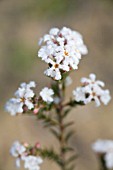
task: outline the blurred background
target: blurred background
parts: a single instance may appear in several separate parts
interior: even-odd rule
[[[0,78],[0,106],[1,110],[0,127],[0,170],[16,170],[15,161],[9,154],[10,147],[15,140],[23,141],[27,141],[32,144],[33,144],[37,141],[41,142],[42,146],[50,147],[53,143],[55,148],[58,144],[52,135],[50,135],[47,129],[43,129],[41,123],[37,122],[35,117],[22,116],[12,117],[7,113],[4,112],[4,105],[7,100],[12,97],[20,82],[33,80],[37,82],[37,94],[44,86],[49,85],[50,79],[43,75],[43,72],[47,66],[37,57],[38,45],[38,41],[41,36],[48,32],[51,27],[57,27],[61,28],[64,26],[70,27],[74,30],[78,30],[84,37],[85,44],[88,46],[89,54],[83,58],[79,66],[79,69],[71,74],[73,81],[73,83],[67,91],[67,96],[69,97],[73,89],[80,84],[79,81],[81,77],[90,75],[89,73],[97,73],[97,78],[106,82],[106,88],[110,89],[112,97],[113,95],[113,0],[23,0],[0,0]],[[99,138],[106,139],[113,139],[113,101],[111,101],[109,105],[96,108],[94,104],[90,104],[84,107],[78,107],[77,109],[73,110],[69,118],[75,120],[74,129],[76,130],[76,134],[69,143],[76,149],[79,155],[76,165],[76,170],[98,170],[98,161],[94,153],[92,152],[91,147],[92,142]],[[42,167],[43,170],[58,170],[59,168],[55,164],[48,161],[45,161]]]

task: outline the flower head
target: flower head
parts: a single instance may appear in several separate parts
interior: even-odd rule
[[[19,88],[18,89],[15,93],[15,97],[17,98],[12,98],[7,102],[5,106],[5,110],[11,114],[12,115],[16,115],[18,113],[22,113],[23,111],[23,106],[27,106],[29,110],[30,109],[34,108],[34,106],[32,102],[32,98],[33,98],[35,94],[31,88],[37,87],[36,86],[36,85],[34,81],[29,82],[28,84],[24,83],[21,83]]]
[[[20,162],[23,161],[24,163],[24,168],[28,169],[29,170],[40,170],[40,169],[39,165],[43,162],[42,158],[40,156],[36,155],[36,151],[35,154],[31,151],[35,150],[35,151],[39,149],[40,149],[40,143],[37,142],[35,145],[36,146],[31,146],[27,143],[26,142],[23,144],[21,144],[17,141],[15,141],[12,146],[10,150],[10,154],[14,157],[16,157],[16,166],[19,167],[20,167]]]
[[[96,105],[96,106],[100,106],[101,102],[105,105],[107,105],[111,99],[110,93],[109,90],[103,90],[102,87],[104,87],[104,83],[102,81],[98,80],[96,80],[96,76],[95,74],[91,74],[90,73],[89,78],[82,78],[81,80],[82,86],[77,88],[73,91],[73,93],[75,100],[79,102],[80,101],[84,102],[84,104],[90,103],[91,101],[95,101]]]
[[[43,38],[40,39],[39,45],[42,45],[40,49],[39,48],[38,56],[44,61],[48,64],[48,68],[45,72],[46,75],[51,77],[55,79],[56,80],[60,80],[62,77],[62,73],[67,72],[68,72],[73,69],[78,69],[78,65],[82,55],[84,55],[88,53],[87,47],[84,44],[83,39],[81,34],[68,28],[64,27],[61,30],[57,28],[54,28],[50,29],[49,34],[44,35]]]

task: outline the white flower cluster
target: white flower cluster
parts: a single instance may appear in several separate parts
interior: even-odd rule
[[[40,170],[40,166],[39,166],[43,161],[41,157],[37,156],[27,155],[27,151],[24,145],[21,144],[17,141],[15,141],[10,150],[10,153],[12,156],[17,158],[16,161],[16,166],[19,167],[20,167],[20,161],[24,161],[24,168],[28,169],[29,170]]]
[[[79,32],[71,30],[70,28],[63,27],[61,30],[57,28],[54,28],[50,29],[49,34],[44,35],[44,37],[40,39],[39,45],[42,45],[40,49],[39,48],[38,56],[47,63],[49,68],[45,71],[45,73],[46,75],[51,77],[56,80],[60,80],[62,77],[62,73],[67,72],[74,69],[78,69],[78,65],[82,55],[86,55],[88,52],[87,48],[84,44],[82,36]]]
[[[15,97],[17,98],[12,98],[7,102],[5,106],[5,110],[10,113],[10,114],[14,116],[15,115],[18,113],[22,113],[23,111],[23,107],[24,105],[28,107],[28,109],[32,109],[34,106],[32,102],[32,98],[33,98],[35,94],[31,88],[37,87],[36,86],[36,85],[34,81],[29,82],[28,84],[24,83],[21,83],[20,86],[16,92],[15,93]]]
[[[93,151],[100,154],[103,154],[106,165],[106,166],[108,169],[112,169],[113,167],[113,140],[97,140],[92,146]]]
[[[80,101],[84,102],[84,104],[90,103],[91,101],[95,101],[96,105],[96,106],[100,106],[101,102],[105,105],[109,104],[108,103],[111,99],[110,93],[109,90],[104,90],[101,88],[105,86],[104,82],[97,80],[96,81],[96,76],[95,74],[91,74],[90,73],[89,78],[82,78],[81,80],[82,86],[77,88],[73,91],[73,93],[75,100],[79,102]]]

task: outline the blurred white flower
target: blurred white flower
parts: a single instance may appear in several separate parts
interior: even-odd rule
[[[39,166],[43,161],[41,157],[32,155],[29,155],[29,152],[24,145],[26,145],[28,146],[29,145],[25,143],[23,146],[22,144],[21,144],[17,141],[15,141],[12,146],[10,150],[10,154],[14,157],[16,157],[16,166],[19,167],[20,167],[20,161],[24,161],[24,168],[27,168],[29,170],[40,170],[40,167]]]
[[[46,87],[42,89],[40,93],[41,98],[42,96],[43,101],[48,102],[46,103],[50,103],[53,102],[53,98],[54,92],[51,88]]]
[[[65,80],[65,85],[68,86],[72,84],[72,80],[70,76],[67,76]]]
[[[76,90],[73,91],[73,96],[76,98],[74,99],[78,102],[81,101],[85,101],[86,97],[84,91],[84,89],[80,87],[77,87]]]
[[[113,167],[113,152],[107,152],[109,153],[105,154],[105,158],[106,166],[108,169],[112,169]]]
[[[68,28],[64,27],[61,30],[57,28],[53,28],[48,32],[50,33],[45,35],[40,39],[39,44],[40,45],[42,45],[40,49],[39,48],[38,56],[47,63],[49,68],[45,71],[45,74],[55,79],[56,80],[60,80],[62,77],[62,72],[68,72],[73,69],[78,69],[78,65],[81,58],[81,55],[86,55],[88,52],[87,48],[84,44],[83,39],[81,34]]]
[[[43,161],[41,157],[31,156],[26,156],[26,158],[25,156],[23,160],[25,161],[24,166],[24,168],[27,168],[29,170],[40,170],[40,166],[38,165],[42,164]]]
[[[26,150],[26,148],[21,144],[17,141],[15,141],[12,146],[10,150],[10,153],[12,156],[17,158],[16,161],[16,166],[19,167],[20,167],[20,164],[21,158],[24,154]]]
[[[55,96],[53,99],[55,104],[59,104],[61,100],[58,96]]]
[[[21,144],[17,141],[15,141],[12,146],[10,150],[10,154],[15,157],[17,157],[21,155],[25,152],[26,148]]]
[[[107,105],[111,99],[110,93],[109,90],[103,90],[102,87],[104,87],[104,83],[102,81],[98,80],[96,82],[96,76],[95,74],[91,74],[90,73],[89,78],[82,78],[81,80],[82,86],[77,88],[73,91],[74,99],[79,102],[80,101],[84,102],[84,104],[90,103],[91,101],[95,101],[96,105],[96,106],[100,106],[101,102],[105,105]]]
[[[113,151],[113,141],[111,140],[105,140],[99,139],[94,143],[92,144],[92,148],[95,152],[100,153],[105,153],[109,151]]]
[[[94,152],[101,154],[103,154],[106,165],[106,166],[108,169],[112,169],[113,167],[113,140],[102,140],[101,139],[97,140],[93,145],[92,143],[92,148]]]
[[[10,100],[6,102],[5,109],[5,110],[11,114],[13,116],[14,116],[18,113],[22,113],[23,111],[22,107],[23,105],[20,101],[20,100],[13,98],[10,99]]]
[[[109,90],[104,90],[101,96],[100,95],[100,99],[104,104],[105,105],[109,104],[108,103],[111,99],[110,93]]]
[[[32,98],[33,98],[35,94],[31,88],[37,87],[36,86],[36,85],[34,81],[29,82],[28,84],[24,83],[21,83],[20,86],[16,92],[15,93],[15,97],[17,98],[12,98],[7,102],[5,106],[5,110],[11,114],[12,115],[16,115],[18,113],[22,113],[23,111],[23,107],[24,105],[28,107],[28,109],[30,109],[34,108],[34,106],[32,102]]]

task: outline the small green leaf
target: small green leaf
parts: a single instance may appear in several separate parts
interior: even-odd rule
[[[42,149],[44,150],[40,150],[40,154],[43,158],[47,158],[54,161],[60,166],[62,165],[62,160],[61,160],[59,155],[52,149]]]
[[[50,117],[52,116],[48,116],[45,114],[39,113],[38,115],[38,119],[43,120],[45,124],[44,126],[47,127],[50,125],[53,126],[55,126],[59,123],[57,121],[52,118]]]
[[[72,100],[67,104],[73,107],[77,106],[78,105],[85,105],[82,101],[78,102],[74,100]]]
[[[64,128],[66,128],[74,124],[73,120],[72,122],[69,122],[64,124]]]
[[[60,135],[55,129],[51,128],[50,130],[55,137],[59,140],[60,139]]]
[[[62,150],[62,152],[66,152],[64,153],[69,152],[73,152],[75,150],[71,147],[63,147]]]
[[[74,135],[74,131],[72,130],[68,132],[65,138],[65,140],[67,143],[70,138],[71,137]]]
[[[71,109],[72,108],[69,108],[65,110],[63,116],[61,117],[65,118],[69,113]]]
[[[66,162],[67,165],[72,162],[75,161],[76,158],[77,160],[78,156],[79,155],[75,154],[71,156],[70,156]]]

